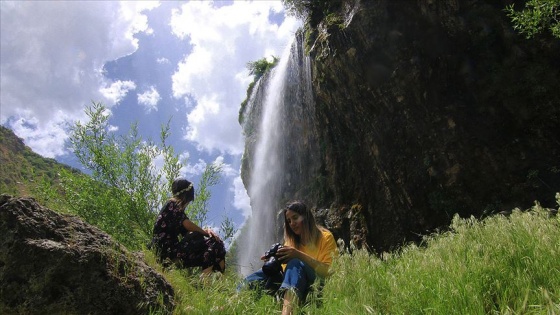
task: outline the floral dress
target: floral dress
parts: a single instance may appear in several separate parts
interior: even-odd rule
[[[159,214],[154,225],[153,234],[153,242],[160,260],[169,259],[173,261],[178,260],[182,263],[183,267],[194,267],[199,266],[205,269],[213,265],[214,270],[222,271],[219,263],[225,259],[225,247],[223,242],[212,237],[206,238],[199,233],[187,231],[183,225],[183,220],[189,220],[182,208],[178,206],[176,202],[172,201],[168,201],[162,209]]]

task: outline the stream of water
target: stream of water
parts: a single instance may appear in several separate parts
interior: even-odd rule
[[[251,200],[252,213],[243,236],[239,242],[238,253],[239,272],[245,276],[263,266],[260,258],[271,245],[277,242],[282,242],[281,230],[283,222],[282,217],[278,215],[282,208],[281,202],[291,196],[287,196],[290,176],[285,171],[288,158],[292,161],[299,155],[293,152],[287,152],[287,143],[293,135],[294,116],[301,112],[302,99],[309,96],[311,90],[309,68],[309,58],[303,56],[301,42],[295,39],[285,49],[277,64],[272,70],[265,85],[259,88],[264,88],[264,95],[261,99],[252,97],[249,102],[263,102],[259,104],[249,104],[250,108],[260,108],[260,122],[257,126],[257,141],[251,158],[252,162],[250,177],[250,184],[247,190]]]

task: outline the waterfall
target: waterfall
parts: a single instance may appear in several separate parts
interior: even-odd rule
[[[245,276],[263,266],[260,258],[272,244],[283,241],[282,230],[283,225],[282,216],[278,216],[286,201],[293,198],[294,191],[292,183],[293,173],[301,174],[302,163],[302,154],[310,154],[294,152],[290,146],[294,143],[293,136],[302,138],[303,134],[294,131],[300,129],[302,124],[296,124],[306,116],[301,113],[312,98],[309,57],[303,57],[302,38],[296,38],[285,49],[278,63],[260,84],[256,86],[250,99],[246,115],[259,122],[252,122],[253,126],[249,127],[244,126],[244,130],[254,128],[253,134],[256,141],[253,148],[249,152],[251,163],[249,178],[248,192],[251,202],[252,213],[239,239],[237,253],[240,273]],[[245,145],[250,145],[251,141],[247,141]]]

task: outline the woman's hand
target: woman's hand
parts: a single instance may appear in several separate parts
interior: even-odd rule
[[[205,231],[208,235],[208,237],[215,238],[213,239],[220,240],[220,238],[218,234],[216,233],[211,229],[206,229]]]
[[[277,259],[284,263],[285,263],[292,259],[296,258],[300,258],[300,256],[301,252],[295,248],[290,246],[284,246],[278,250],[276,254]]]

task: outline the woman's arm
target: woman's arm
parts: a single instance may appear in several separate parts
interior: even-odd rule
[[[313,268],[318,276],[323,277],[321,278],[326,278],[330,275],[329,271],[330,265],[328,264],[315,259],[305,253],[301,251],[298,251],[300,256],[299,259],[303,261]]]
[[[210,237],[211,235],[208,231],[201,228],[197,225],[188,219],[185,219],[182,223],[184,228],[188,231],[193,232],[197,232],[202,234],[203,236]]]
[[[277,256],[279,260],[285,263],[291,259],[295,258],[299,259],[313,268],[317,275],[323,278],[327,278],[330,274],[329,271],[330,265],[313,258],[304,252],[290,246],[285,246],[277,251]]]

